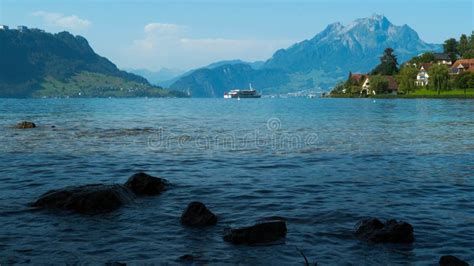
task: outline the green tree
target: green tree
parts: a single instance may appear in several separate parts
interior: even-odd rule
[[[343,92],[346,87],[346,82],[340,81],[342,82],[338,82],[331,91],[330,94],[342,94],[345,92]]]
[[[463,52],[462,57],[463,58],[467,59],[470,58],[474,58],[474,30],[471,35],[471,36],[468,37],[468,46],[466,50],[466,51]]]
[[[471,71],[471,75],[468,81],[467,82],[467,88],[469,88],[474,89],[474,75]],[[463,91],[466,93],[466,90]]]
[[[387,78],[381,75],[372,75],[374,76],[370,76],[370,89],[378,94],[382,94],[387,91],[389,84],[389,82]]]
[[[465,59],[474,58],[474,49],[471,49],[467,50],[465,53],[464,51],[463,58]]]
[[[457,47],[458,49],[458,43],[456,39],[454,38],[450,38],[444,42],[443,47],[444,53],[447,53],[450,57],[453,62],[457,59],[458,52]]]
[[[408,63],[415,64],[419,65],[425,63],[429,63],[433,62],[435,58],[434,59],[434,54],[431,52],[426,52],[421,55],[414,57]]]
[[[393,75],[397,73],[398,71],[398,63],[396,55],[393,52],[395,51],[391,48],[386,48],[383,54],[381,58],[380,56],[380,63],[376,68],[372,70],[371,75]]]
[[[439,95],[441,90],[446,90],[448,87],[449,73],[449,69],[446,65],[440,64],[442,65],[434,65],[430,68],[428,72],[429,78],[429,86],[433,89],[437,91],[438,95]]]
[[[352,94],[360,94],[361,90],[361,86],[357,85],[352,85],[348,87],[348,88]]]
[[[463,89],[464,90],[464,94],[466,94],[466,90],[469,88],[474,88],[474,73],[466,71],[456,76],[456,77],[454,80],[454,86],[459,89]]]
[[[469,50],[469,42],[468,37],[464,34],[462,34],[459,40],[458,44],[457,49],[461,57],[463,57],[465,52]]]
[[[399,85],[399,89],[403,92],[407,94],[415,90],[416,86],[415,85],[416,77],[418,73],[418,69],[412,65],[410,64],[405,64],[400,70],[399,74],[397,75],[396,79]]]

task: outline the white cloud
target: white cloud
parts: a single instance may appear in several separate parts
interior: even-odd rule
[[[187,36],[189,28],[185,26],[166,23],[151,23],[144,26],[144,37],[133,41],[132,45],[126,50],[129,55],[127,61],[119,64],[133,68],[142,68],[157,69],[163,67],[186,69],[194,68],[206,65],[221,60],[240,59],[246,61],[264,60],[270,57],[277,49],[286,47],[294,43],[294,40],[243,39],[213,38],[192,38]]]
[[[145,24],[144,31],[145,33],[150,34],[176,34],[184,30],[185,28],[184,26],[176,25],[177,24],[163,23],[150,23],[146,25]]]
[[[143,39],[135,40],[133,42],[133,49],[139,54],[146,55],[154,55],[158,53],[164,49],[162,48],[171,49],[173,44],[179,41],[179,36],[184,33],[185,27],[179,25],[166,23],[148,23],[144,28],[145,37]]]
[[[46,24],[50,26],[54,26],[67,29],[80,30],[84,30],[91,26],[92,23],[88,20],[80,18],[75,15],[67,16],[63,14],[43,11],[37,11],[32,14],[34,16],[41,17]]]

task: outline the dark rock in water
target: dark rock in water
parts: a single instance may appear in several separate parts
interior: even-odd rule
[[[224,236],[224,240],[236,244],[246,244],[250,245],[255,244],[263,244],[273,242],[285,237],[287,230],[286,223],[283,221],[270,221],[261,223],[248,227],[240,228],[236,229],[232,229]]]
[[[167,181],[161,178],[151,176],[145,173],[137,173],[130,177],[124,185],[133,191],[136,195],[158,195],[166,189]]]
[[[183,261],[193,261],[199,257],[197,257],[195,256],[190,254],[186,254],[181,256],[180,256],[178,260]]]
[[[26,121],[25,121],[18,123],[15,127],[15,128],[22,129],[27,129],[36,128],[36,124],[32,122]]]
[[[166,180],[150,176],[144,173],[139,173],[134,175],[123,185],[114,184],[110,185],[96,184],[72,187],[68,187],[61,189],[50,191],[44,194],[35,202],[31,204],[34,207],[43,208],[68,210],[80,213],[86,213],[90,214],[108,212],[116,209],[127,203],[131,202],[136,195],[155,195],[160,193],[165,190]]]
[[[33,207],[68,210],[80,213],[85,213],[90,214],[107,212],[112,211],[133,200],[134,194],[127,188],[121,185],[114,185],[92,184],[93,185],[88,185],[73,187],[68,187],[61,189],[49,191],[41,196],[37,201],[32,204]]]
[[[450,255],[445,255],[440,258],[439,263],[440,266],[468,266],[470,265],[466,262],[454,256]]]
[[[181,224],[187,226],[195,227],[216,225],[217,221],[217,218],[203,203],[199,202],[192,202],[188,204],[187,209],[183,213],[181,217]]]
[[[107,266],[124,266],[128,265],[126,263],[118,262],[109,262],[104,264]]]
[[[395,220],[389,220],[384,223],[374,217],[369,219],[365,219],[358,223],[355,235],[361,240],[377,243],[411,243],[414,241],[413,228],[410,224],[402,221],[399,222]]]

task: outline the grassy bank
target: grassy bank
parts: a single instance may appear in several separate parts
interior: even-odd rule
[[[147,84],[126,80],[122,78],[108,75],[83,71],[75,75],[71,78],[67,80],[60,80],[49,77],[47,77],[41,85],[41,89],[35,92],[33,96],[37,98],[46,97],[84,97],[88,98],[93,97],[174,97],[173,92],[168,91],[158,87]]]
[[[429,98],[446,99],[450,98],[463,99],[463,98],[474,99],[474,88],[470,88],[472,89],[467,89],[465,94],[464,90],[458,89],[449,90],[445,91],[441,91],[439,95],[438,95],[437,91],[423,89],[417,90],[409,94],[400,94],[396,95],[388,94],[382,94],[370,96],[370,98],[404,98],[410,99],[417,98]],[[352,95],[350,94],[336,94],[329,97],[336,98],[362,98],[357,94]],[[366,97],[361,97],[364,98]]]

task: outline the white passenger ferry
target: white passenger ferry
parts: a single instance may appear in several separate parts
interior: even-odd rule
[[[234,89],[228,92],[224,93],[224,98],[228,99],[231,98],[238,98],[236,99],[245,98],[260,98],[261,96],[256,90],[252,88],[251,84],[250,83],[250,88],[246,90]]]

